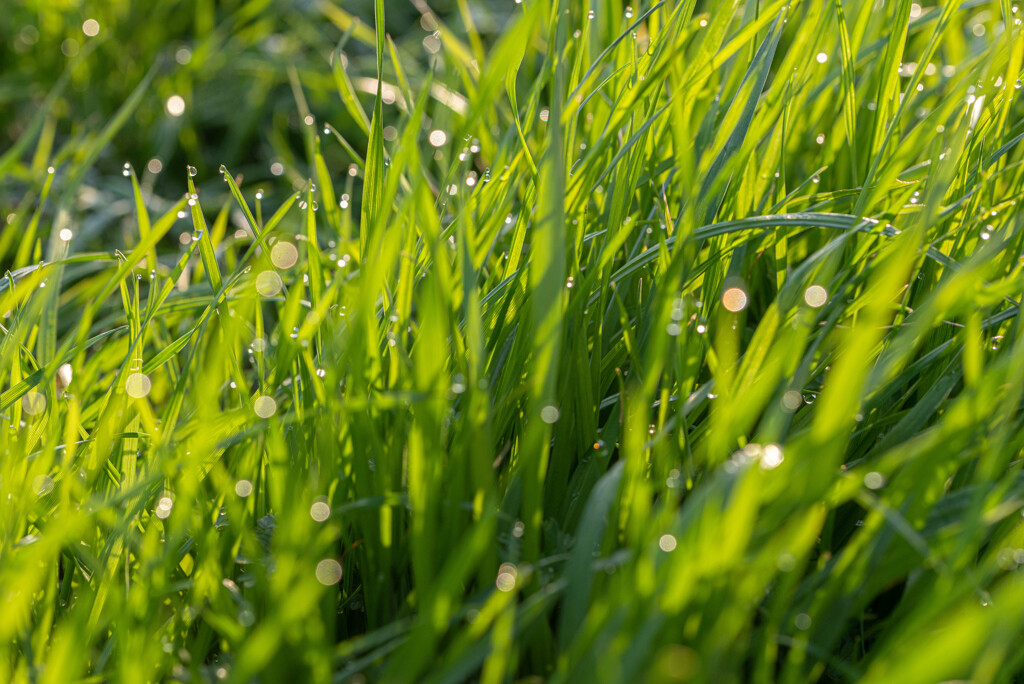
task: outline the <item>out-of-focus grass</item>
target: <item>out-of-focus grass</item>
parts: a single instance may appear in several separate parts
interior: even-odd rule
[[[1011,2],[918,3],[538,3],[494,7],[458,2],[437,15],[428,7],[257,2],[90,6],[89,12],[21,3],[4,19],[0,177],[0,261],[10,270],[0,285],[0,681],[516,681],[534,676],[555,681],[1012,681],[1020,674],[1024,485],[1020,472],[1024,342],[1018,322],[1022,269],[1020,80],[1024,40]],[[69,61],[54,51],[90,17],[100,26]]]
[[[0,200],[6,209],[20,201],[24,182],[39,177],[52,162],[73,161],[148,73],[154,79],[125,126],[104,146],[87,184],[104,193],[112,192],[107,177],[120,172],[123,161],[134,160],[144,181],[165,196],[180,190],[180,175],[160,172],[190,164],[209,176],[223,163],[230,162],[249,179],[288,190],[312,172],[303,153],[305,108],[362,147],[366,140],[341,100],[329,63],[352,64],[354,89],[365,102],[370,91],[364,67],[373,61],[373,47],[365,42],[366,25],[347,33],[339,25],[347,17],[372,19],[372,0],[346,1],[344,11],[328,2],[273,0],[211,2],[204,0],[140,4],[124,2],[55,3],[20,0],[7,7],[0,28],[0,150],[7,152],[18,143],[39,142],[39,153],[21,147],[3,166],[5,182]],[[421,81],[430,55],[422,43],[430,34],[415,7],[405,2],[390,2],[395,44],[406,51],[408,76]],[[493,35],[514,8],[483,9],[484,27]],[[325,148],[326,159],[340,169],[352,161],[342,148]],[[458,12],[454,2],[440,2],[434,7],[443,17]],[[14,157],[29,167],[10,164]]]

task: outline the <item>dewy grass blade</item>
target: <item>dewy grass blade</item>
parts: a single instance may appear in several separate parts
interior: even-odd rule
[[[857,128],[856,119],[857,105],[855,83],[855,59],[844,12],[842,0],[834,0],[834,6],[839,30],[841,63],[843,91],[843,113],[845,130],[850,148],[851,171],[853,183],[857,184],[859,175],[857,166],[859,158],[857,148]]]
[[[350,79],[342,64],[343,54],[338,47],[332,54],[332,71],[336,85],[343,102],[353,120],[357,123],[364,134],[369,135],[370,122],[357,97]]]
[[[373,114],[371,121],[366,156],[366,170],[364,179],[359,241],[361,259],[368,259],[367,246],[374,241],[374,234],[379,230],[384,210],[384,192],[385,178],[383,138],[382,105],[383,58],[384,40],[384,9],[383,0],[376,0],[375,5],[377,78]]]
[[[778,17],[753,58],[726,119],[735,121],[734,127],[726,138],[713,162],[707,172],[700,192],[702,209],[698,209],[698,214],[702,216],[705,223],[711,223],[717,214],[725,191],[724,171],[734,163],[734,156],[745,140],[751,119],[767,78],[784,23],[785,10]]]
[[[564,85],[564,66],[558,58],[559,47],[565,40],[566,29],[562,11],[565,1],[561,0],[552,21],[554,63],[548,66],[553,72],[551,87],[551,108],[544,151],[538,173],[538,204],[537,219],[532,231],[531,262],[529,266],[532,365],[535,373],[530,389],[526,430],[519,457],[523,491],[522,514],[529,535],[526,539],[525,557],[533,562],[538,559],[542,519],[542,500],[544,476],[548,466],[548,442],[551,431],[550,425],[558,420],[559,410],[556,394],[563,312],[565,303],[565,217],[564,213],[565,177],[561,107],[562,89]]]
[[[126,170],[130,171],[132,184],[133,196],[135,203],[136,216],[138,224],[139,235],[142,240],[145,240],[151,230],[151,225],[150,218],[143,199],[142,194],[134,168],[126,163]],[[157,257],[154,243],[148,250],[146,256],[146,271],[152,271],[156,268],[157,262]]]
[[[877,63],[878,85],[875,95],[876,109],[871,118],[871,127],[870,144],[867,150],[868,158],[868,165],[865,171],[861,193],[853,213],[860,213],[867,209],[868,192],[872,185],[882,156],[886,150],[888,141],[889,117],[894,110],[892,102],[899,84],[900,69],[911,6],[910,0],[898,0],[892,7],[891,32],[888,37],[882,59]]]

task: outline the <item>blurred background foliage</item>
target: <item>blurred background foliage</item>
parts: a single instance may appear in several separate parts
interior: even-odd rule
[[[17,206],[28,207],[37,199],[49,167],[83,160],[90,143],[149,73],[153,78],[127,121],[101,149],[77,192],[79,204],[97,206],[128,198],[128,183],[106,183],[101,179],[120,175],[124,162],[131,162],[143,177],[143,187],[158,197],[174,197],[185,190],[185,164],[198,168],[197,184],[223,191],[215,172],[223,163],[250,182],[289,192],[314,175],[303,147],[313,140],[302,129],[308,113],[320,128],[329,123],[356,151],[364,151],[367,137],[343,101],[332,66],[338,55],[367,112],[372,108],[372,84],[364,80],[374,75],[371,0],[187,0],[138,3],[129,1],[16,0],[4,5],[0,36],[0,217],[17,226]],[[442,87],[461,93],[470,80],[463,65],[438,65],[450,52],[442,48],[437,29],[442,25],[465,43],[467,20],[473,25],[474,54],[482,54],[477,38],[487,44],[498,38],[515,10],[514,1],[488,2],[469,0],[386,0],[387,31],[414,91],[430,71]],[[971,30],[994,23],[991,5],[972,0],[963,4],[971,15],[960,31],[949,31],[943,39],[942,56],[947,63],[969,67],[991,37]],[[613,41],[629,4],[620,0],[592,0],[597,46]],[[323,145],[328,168],[343,172],[352,159],[340,144]],[[834,117],[837,103],[821,97],[811,117]],[[130,215],[124,202],[98,220],[107,222]],[[518,75],[528,86],[537,74],[528,60]],[[385,82],[396,83],[392,60],[385,59]],[[715,13],[715,2],[696,2],[696,12]],[[400,118],[397,106],[385,107],[384,117]],[[423,133],[430,129],[432,111],[428,111]],[[783,34],[782,50],[792,36]],[[402,105],[390,97],[384,104]]]
[[[126,161],[138,170],[150,205],[161,209],[161,197],[176,197],[185,190],[185,165],[196,166],[198,187],[226,194],[216,170],[224,163],[250,183],[262,184],[273,202],[274,190],[289,192],[314,174],[302,147],[313,138],[304,134],[304,123],[311,114],[319,129],[328,123],[361,154],[367,137],[343,102],[332,65],[339,57],[367,111],[372,110],[374,65],[372,0],[347,0],[337,4],[322,0],[192,0],[151,2],[18,0],[4,5],[0,31],[0,213],[4,224],[18,228],[41,192],[50,166],[57,168],[54,195],[62,188],[61,168],[81,163],[102,130],[149,74],[152,78],[127,120],[98,152],[74,194],[78,208],[103,208],[85,227],[95,249],[110,246],[101,236],[109,225],[131,219],[129,183],[117,182]],[[457,0],[387,1],[387,27],[409,81],[416,86],[443,56],[436,33],[438,22],[451,22],[453,31],[463,35]],[[497,35],[515,8],[513,4],[461,3],[483,39]],[[341,144],[333,142],[322,147],[329,168],[343,175],[352,160]],[[388,61],[384,80],[395,83],[393,69]],[[384,115],[399,117],[395,106]]]

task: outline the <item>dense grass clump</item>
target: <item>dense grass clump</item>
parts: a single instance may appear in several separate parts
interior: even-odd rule
[[[0,21],[4,152],[0,152],[0,314],[0,682],[591,682],[1016,681],[1024,672],[1024,473],[1024,334],[1019,323],[1024,249],[1021,81],[1024,13],[1009,2],[670,0],[626,6],[619,0],[501,3],[279,3],[271,2],[99,3],[74,12],[23,0]]]

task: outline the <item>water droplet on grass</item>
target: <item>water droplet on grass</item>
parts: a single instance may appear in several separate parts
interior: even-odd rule
[[[784,409],[791,412],[796,410],[803,404],[803,397],[800,392],[793,390],[788,390],[783,395],[781,402]]]
[[[736,287],[730,287],[723,292],[722,299],[722,303],[725,309],[731,312],[736,313],[745,309],[748,303],[748,298],[747,294],[742,288]]]
[[[428,137],[429,143],[436,148],[441,147],[447,140],[447,135],[443,130],[435,129],[430,132]]]
[[[168,518],[173,508],[174,502],[170,497],[164,496],[159,500],[155,510],[155,515],[162,520]]]
[[[40,392],[30,391],[23,396],[22,401],[22,408],[25,413],[29,415],[37,415],[41,413],[45,410],[47,403],[46,396]]]
[[[270,257],[272,262],[277,268],[286,269],[293,267],[297,262],[299,257],[297,248],[294,244],[288,241],[281,240],[274,244],[272,248]]]
[[[44,496],[52,492],[54,488],[54,481],[49,475],[38,475],[33,480],[33,490],[37,496]]]
[[[140,399],[146,397],[150,392],[152,385],[150,378],[146,375],[140,372],[136,372],[129,375],[126,380],[125,385],[126,392],[131,398]]]
[[[495,583],[497,588],[503,592],[510,592],[515,588],[518,571],[517,567],[511,563],[504,563],[500,566],[498,575]]]
[[[329,505],[323,501],[315,501],[310,508],[310,514],[312,519],[317,522],[325,522],[330,516],[331,510]]]
[[[342,566],[335,559],[324,559],[317,564],[316,571],[316,577],[319,582],[327,587],[336,584],[342,579],[343,571]]]
[[[826,303],[828,295],[824,287],[817,285],[812,285],[804,291],[804,299],[807,304],[813,308],[820,308]]]
[[[258,397],[254,400],[253,409],[257,416],[266,419],[271,417],[276,413],[277,407],[276,401],[271,396],[263,395]]]
[[[174,94],[169,97],[165,103],[165,107],[168,114],[173,117],[180,117],[185,112],[186,104],[184,99],[180,95]]]
[[[261,296],[268,297],[272,297],[281,292],[283,285],[281,278],[275,271],[269,270],[260,273],[256,278],[256,290]]]
[[[760,467],[765,470],[770,470],[778,467],[785,460],[782,449],[777,445],[773,444],[769,444],[764,446],[760,453]]]

